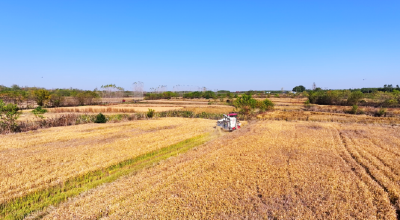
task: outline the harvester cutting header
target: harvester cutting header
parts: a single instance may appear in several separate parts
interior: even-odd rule
[[[222,128],[227,131],[231,131],[235,130],[240,129],[241,124],[238,119],[237,116],[238,115],[236,112],[232,112],[227,115],[223,114],[224,118],[217,121],[217,126],[221,127]]]

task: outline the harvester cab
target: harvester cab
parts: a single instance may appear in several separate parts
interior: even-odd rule
[[[223,114],[224,118],[217,121],[217,126],[218,126],[227,131],[231,131],[235,130],[240,129],[241,124],[238,119],[237,116],[239,115],[235,112],[232,112],[227,115]]]

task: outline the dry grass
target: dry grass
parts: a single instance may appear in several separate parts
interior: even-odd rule
[[[0,149],[0,204],[13,198],[20,197],[30,192],[59,184],[74,176],[82,175],[90,171],[100,169],[150,151],[156,150],[187,139],[194,136],[212,131],[216,121],[201,119],[165,118],[158,120],[145,120],[112,124],[89,124],[65,127],[57,127],[30,132],[5,135],[0,135],[1,142]]]
[[[136,175],[126,177],[88,192],[60,206],[49,214],[45,219],[94,219],[103,217],[110,219],[252,219],[396,219],[395,207],[398,207],[400,169],[399,164],[400,129],[396,127],[369,125],[306,122],[260,121],[240,131],[232,133],[212,142]]]
[[[230,112],[236,111],[235,110],[235,108],[231,106],[210,106],[208,107],[185,107],[181,110],[191,111],[197,114],[204,112],[209,113],[227,114]]]

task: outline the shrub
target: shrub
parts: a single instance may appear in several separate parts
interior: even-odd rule
[[[107,120],[105,116],[101,113],[100,112],[97,116],[96,114],[96,118],[94,122],[95,123],[106,123]]]
[[[357,114],[358,108],[358,106],[357,105],[353,105],[351,110],[348,112],[351,114]]]
[[[311,108],[310,100],[308,98],[304,103],[304,107],[307,109]]]
[[[363,97],[364,99],[364,94],[360,91],[355,91],[351,93],[347,101],[349,105],[350,104],[353,105],[357,105],[360,101]]]
[[[274,107],[274,103],[268,99],[263,100],[265,101],[259,101],[257,102],[257,106],[260,110],[260,112],[263,112],[267,110],[272,110]]]
[[[280,98],[279,94],[275,94],[275,96],[274,94],[275,98]]]
[[[19,110],[18,106],[15,104],[8,104],[6,105],[1,99],[0,102],[0,129],[5,131],[8,132],[14,132],[18,130],[18,126],[16,123],[16,121],[19,117],[21,113]]]
[[[146,114],[148,118],[152,118],[154,116],[155,112],[155,110],[154,109],[150,109],[149,107],[147,114]]]
[[[44,119],[42,118],[44,118],[43,114],[47,112],[47,110],[42,108],[42,106],[39,106],[33,110],[32,111],[32,112],[36,117]]]
[[[386,115],[386,109],[384,108],[380,108],[380,110],[378,110],[375,114],[376,117],[380,117]]]
[[[259,107],[257,100],[253,99],[251,95],[249,95],[243,94],[242,96],[237,98],[235,101],[234,105],[236,108],[240,108],[239,112],[242,114],[246,115],[250,114],[251,110],[252,110],[257,107]]]
[[[397,105],[398,103],[399,102],[395,99],[388,99],[384,101],[383,105],[388,107]]]

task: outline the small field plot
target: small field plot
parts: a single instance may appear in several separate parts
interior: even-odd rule
[[[90,124],[44,129],[30,132],[5,135],[0,135],[1,142],[0,147],[0,204],[36,191],[57,185],[62,186],[70,178],[85,175],[89,172],[103,169],[120,162],[129,159],[160,149],[197,136],[206,134],[214,130],[215,121],[202,119],[165,118],[156,120],[144,120],[114,124]]]
[[[309,122],[260,121],[237,132],[231,133],[178,157],[173,158],[157,166],[129,177],[122,178],[110,184],[106,184],[62,205],[45,216],[46,219],[69,219],[73,218],[88,219],[105,217],[112,219],[277,219],[396,219],[396,209],[399,209],[399,179],[400,175],[399,158],[399,128],[373,125],[342,125],[337,123]]]

